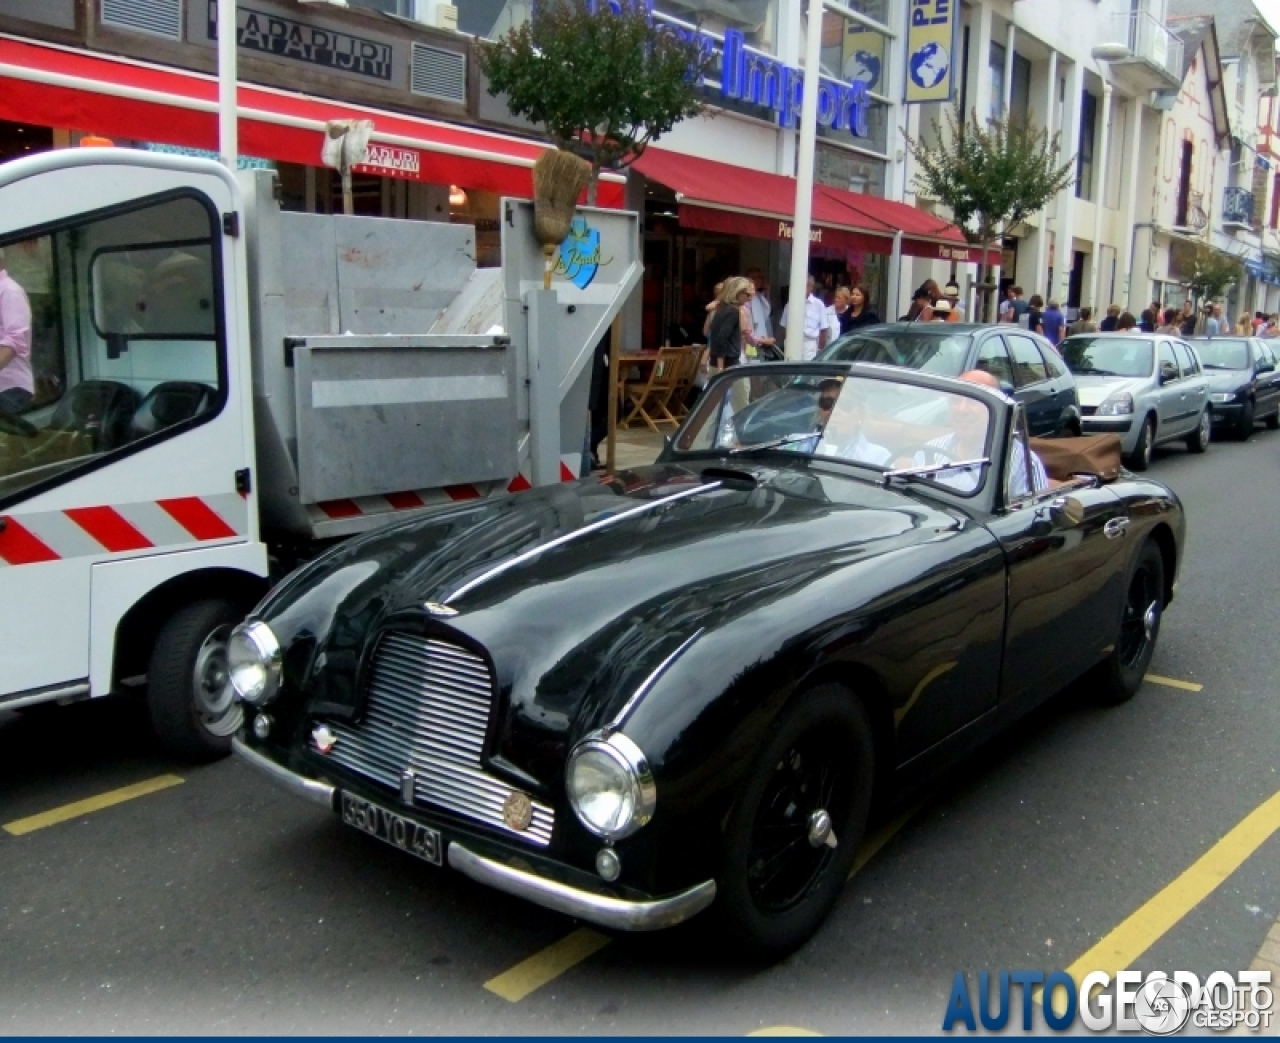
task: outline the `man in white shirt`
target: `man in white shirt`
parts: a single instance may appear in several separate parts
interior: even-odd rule
[[[826,307],[822,300],[814,293],[815,283],[813,276],[809,276],[806,282],[806,295],[803,325],[803,338],[802,359],[806,361],[813,360],[826,342],[829,331],[826,319]],[[788,328],[790,300],[783,310],[780,323],[784,329]]]

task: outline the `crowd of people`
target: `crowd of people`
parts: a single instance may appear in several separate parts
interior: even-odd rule
[[[1203,336],[1256,336],[1266,338],[1280,337],[1280,314],[1242,313],[1233,326],[1226,317],[1222,303],[1208,302],[1199,308],[1190,300],[1185,300],[1181,308],[1169,307],[1156,299],[1137,316],[1113,303],[1099,322],[1095,320],[1092,308],[1081,307],[1076,321],[1068,323],[1056,301],[1050,300],[1047,306],[1038,294],[1024,300],[1022,287],[1012,286],[999,308],[998,321],[1016,323],[1044,336],[1056,346],[1067,336],[1096,332],[1131,332],[1160,333],[1184,337]]]
[[[791,318],[791,301],[783,307],[775,334],[767,283],[763,272],[756,267],[742,276],[731,277],[715,285],[713,299],[707,304],[703,333],[707,343],[710,369],[719,370],[736,365],[779,360],[785,356],[782,346]],[[829,301],[818,295],[814,278],[810,276],[807,281],[802,320],[798,306],[795,313],[803,325],[802,358],[812,360],[829,343],[854,329],[881,322],[862,286],[839,285],[831,293]]]

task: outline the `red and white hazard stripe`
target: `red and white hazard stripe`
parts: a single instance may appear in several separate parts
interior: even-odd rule
[[[33,564],[89,556],[99,556],[243,537],[249,532],[248,505],[242,497],[233,493],[199,497],[185,497],[111,505],[103,505],[4,516],[0,534],[0,567]]]
[[[359,517],[382,515],[485,498],[504,488],[500,482],[455,485],[431,489],[421,489],[370,496],[324,501],[308,506],[307,510],[313,524]],[[529,467],[527,460],[522,470],[505,485],[505,492],[516,493],[532,488],[532,482],[525,472]],[[562,481],[574,481],[578,478],[573,469],[580,461],[576,454],[561,457],[560,476]]]

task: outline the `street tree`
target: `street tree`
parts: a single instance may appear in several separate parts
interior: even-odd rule
[[[932,144],[906,136],[908,149],[919,167],[914,179],[916,191],[945,204],[968,241],[982,248],[979,283],[982,296],[982,318],[988,318],[992,289],[986,256],[1015,226],[1044,207],[1059,192],[1074,183],[1075,156],[1063,161],[1060,155],[1060,135],[1007,115],[990,121],[980,120],[974,111],[966,121],[958,107],[947,110],[945,126],[936,119],[932,121]]]
[[[559,148],[579,153],[591,163],[587,203],[595,204],[600,170],[627,166],[680,120],[699,114],[705,108],[699,84],[712,59],[694,34],[681,33],[652,19],[644,0],[538,0],[529,19],[496,41],[480,44],[479,63],[488,79],[490,95],[504,94],[510,112],[542,126]]]
[[[1211,301],[1221,297],[1227,288],[1238,281],[1244,273],[1239,259],[1215,249],[1207,243],[1197,242],[1193,247],[1188,284],[1194,296],[1200,300]]]

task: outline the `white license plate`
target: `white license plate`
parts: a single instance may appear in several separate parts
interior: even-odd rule
[[[436,831],[363,799],[344,792],[341,796],[342,818],[345,823],[437,866],[442,864],[442,840],[440,834]]]

